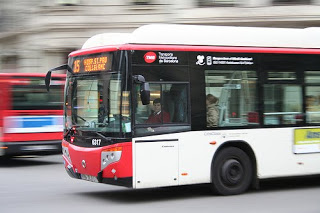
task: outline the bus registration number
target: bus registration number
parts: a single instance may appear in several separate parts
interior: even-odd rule
[[[101,144],[101,139],[92,139],[92,145],[96,146],[100,146]]]

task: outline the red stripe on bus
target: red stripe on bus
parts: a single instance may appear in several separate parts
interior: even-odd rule
[[[120,50],[143,50],[148,51],[146,50],[161,51],[173,51],[206,52],[223,52],[246,53],[272,53],[295,54],[320,54],[320,49],[290,48],[286,48],[264,47],[237,47],[215,46],[200,46],[178,45],[144,45],[128,44],[124,44],[126,45],[112,46],[100,47],[81,50],[76,51],[69,54],[69,57],[98,53],[104,52],[108,52]]]
[[[47,133],[5,133],[3,136],[3,137],[4,142],[15,142],[32,141],[45,141],[58,140],[62,140],[63,136],[63,133],[61,132],[49,132]]]
[[[83,55],[98,53],[105,52],[110,52],[119,50],[119,47],[121,46],[107,46],[105,47],[90,48],[83,50],[78,50],[73,52],[69,54],[69,57],[71,57]]]
[[[52,116],[53,115],[63,115],[63,110],[6,110],[6,113],[4,113],[8,116],[12,116],[27,115],[33,116],[38,115]]]
[[[46,75],[46,73],[0,73],[0,77],[45,77]],[[52,77],[60,77],[64,78],[67,76],[64,74],[60,74],[54,73],[56,74],[52,74]]]

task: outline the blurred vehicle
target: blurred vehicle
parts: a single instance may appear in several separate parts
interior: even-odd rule
[[[0,73],[0,95],[1,99],[0,108],[0,156],[5,156],[7,157],[21,155],[46,154],[52,154],[61,152],[61,142],[63,126],[63,119],[62,115],[63,103],[63,91],[65,79],[65,74],[57,74],[53,76],[53,84],[52,91],[49,95],[45,88],[44,74],[37,73],[33,74],[29,73]]]
[[[65,122],[62,149],[66,169],[69,175],[75,178],[96,182],[127,186],[134,188],[147,188],[209,183],[215,192],[224,195],[241,194],[254,185],[256,189],[261,179],[314,175],[320,175],[320,111],[317,107],[320,99],[320,44],[319,40],[320,28],[296,29],[241,27],[166,25],[157,24],[140,27],[131,34],[118,35],[114,34],[102,34],[94,36],[87,41],[80,50],[70,53],[68,64],[49,70],[47,81],[52,71],[64,69],[68,70],[65,92],[64,118]],[[151,114],[158,117],[152,122],[148,122]],[[169,113],[170,120],[165,119]]]

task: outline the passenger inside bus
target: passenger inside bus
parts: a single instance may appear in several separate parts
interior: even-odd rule
[[[219,116],[218,100],[219,99],[211,94],[208,94],[206,97],[207,116],[207,127],[213,127],[218,126]]]
[[[316,107],[316,97],[311,95],[307,95],[309,96],[306,96],[306,111],[315,111]]]
[[[167,123],[170,122],[170,114],[162,109],[161,102],[160,98],[158,98],[153,101],[153,111],[148,118],[146,122],[147,123],[162,123],[162,119],[163,119],[163,123]]]
[[[317,103],[317,98],[315,96],[309,95],[307,96],[306,97],[306,108],[307,118],[307,122],[316,123],[320,122],[320,109]]]

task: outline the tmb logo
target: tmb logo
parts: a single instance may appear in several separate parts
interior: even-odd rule
[[[156,59],[157,58],[156,53],[152,52],[148,52],[144,55],[144,59],[146,63],[153,63]]]

